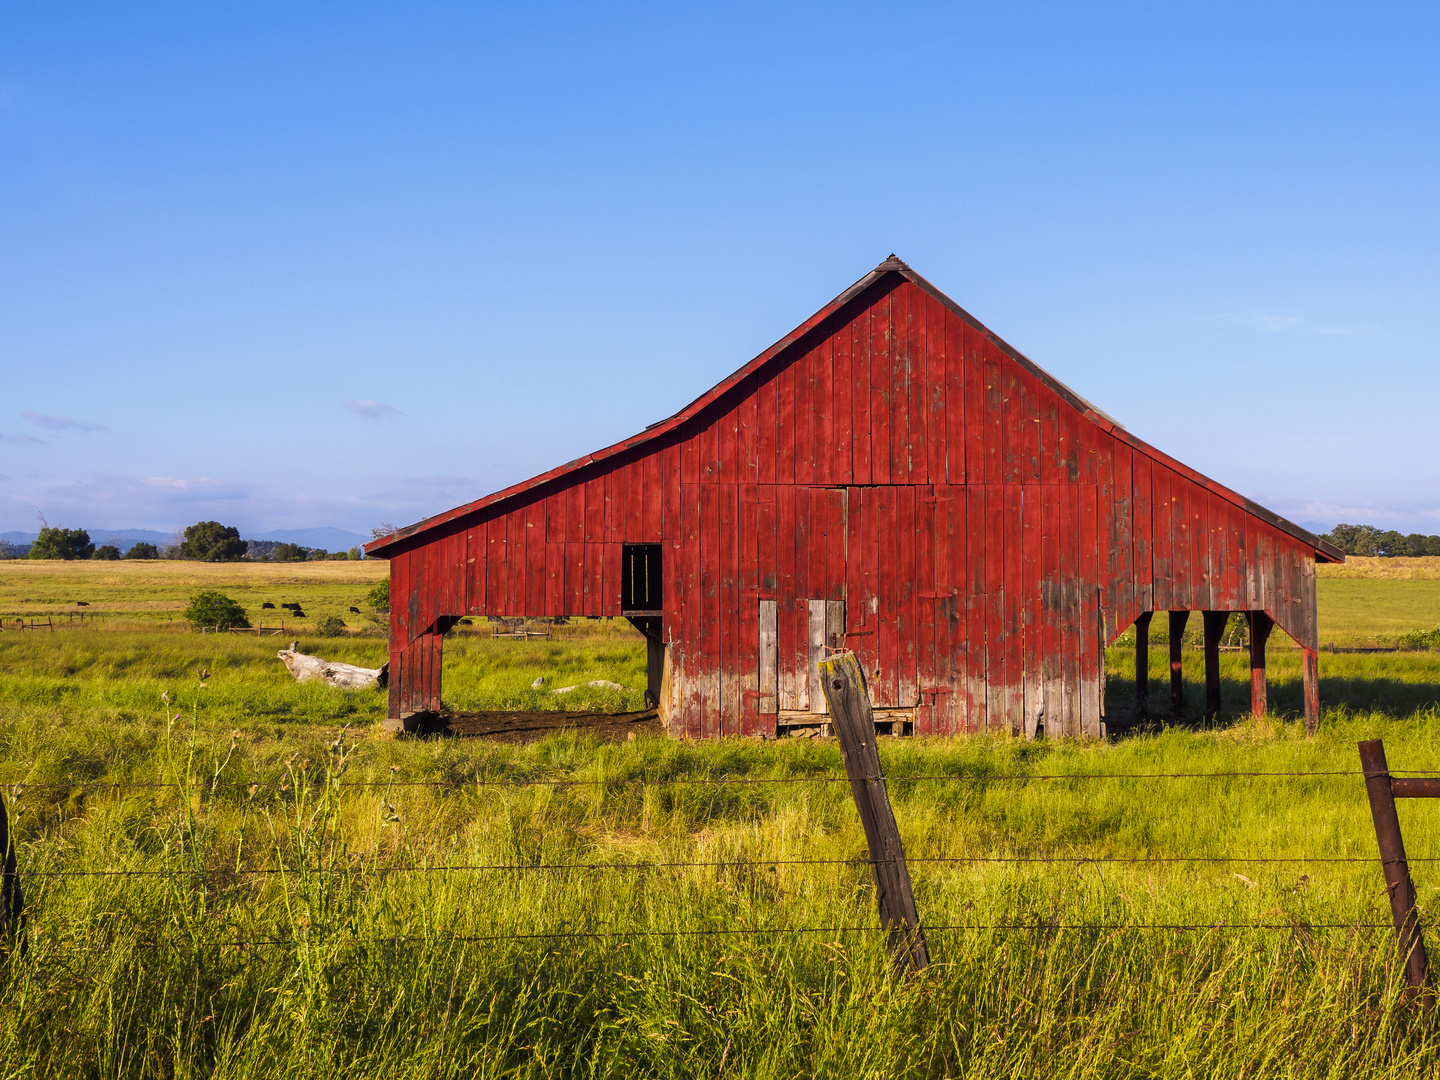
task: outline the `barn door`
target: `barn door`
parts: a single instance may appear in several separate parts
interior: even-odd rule
[[[783,724],[788,714],[824,714],[827,706],[818,682],[818,664],[828,648],[839,648],[844,644],[848,497],[844,488],[777,488],[775,592],[772,600],[762,600],[759,612],[759,671],[761,707],[773,699]]]

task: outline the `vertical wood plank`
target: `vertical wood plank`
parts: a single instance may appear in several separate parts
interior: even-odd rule
[[[794,439],[795,481],[796,485],[809,486],[815,482],[813,445],[814,441],[816,398],[816,372],[817,360],[813,346],[798,355],[793,367],[794,377]]]
[[[856,485],[868,485],[871,481],[871,393],[870,348],[871,344],[870,305],[858,306],[852,322],[850,362],[851,366],[851,462],[853,481]]]
[[[895,539],[896,553],[897,618],[895,628],[898,661],[896,703],[901,708],[914,707],[918,702],[918,598],[916,594],[916,486],[896,486],[894,502],[896,517]]]
[[[776,600],[763,600],[758,601],[759,607],[758,662],[759,714],[773,718],[778,709],[778,633]]]
[[[761,381],[755,393],[756,413],[755,451],[756,455],[756,479],[759,484],[775,484],[777,444],[777,377],[773,372],[773,363],[767,367],[768,376]]]
[[[760,723],[758,672],[758,640],[752,629],[750,620],[757,614],[756,604],[760,586],[759,567],[759,488],[752,483],[739,486],[737,500],[737,543],[739,566],[736,595],[738,656],[737,664],[740,680],[740,734],[750,736],[760,734],[765,727]]]
[[[966,412],[967,390],[965,359],[965,331],[962,321],[950,311],[944,310],[945,371],[946,477],[950,485],[959,486],[967,483],[965,451],[966,445]]]
[[[937,510],[936,489],[926,485],[913,488],[915,494],[914,517],[915,543],[913,586],[915,593],[915,628],[917,675],[917,695],[916,734],[933,734],[937,700],[943,687],[937,684],[937,625],[941,600],[937,564],[935,526]]]
[[[718,496],[719,571],[719,599],[717,625],[720,636],[719,668],[721,677],[721,696],[717,729],[720,735],[737,736],[742,733],[742,681],[739,579],[740,571],[738,485],[731,483],[719,485]],[[743,632],[748,636],[750,628],[746,625]]]
[[[827,640],[827,601],[820,599],[809,599],[807,605],[807,653],[806,680],[808,707],[813,714],[820,714],[826,712],[826,700],[819,678],[819,664],[825,657],[825,647]]]
[[[775,494],[777,569],[777,584],[779,652],[779,709],[783,711],[799,710],[800,706],[798,681],[794,661],[794,642],[803,633],[796,612],[796,599],[801,595],[795,567],[796,537],[797,532],[795,499],[796,489],[792,484],[776,485]]]
[[[831,341],[832,367],[833,433],[825,451],[831,460],[828,483],[847,486],[853,482],[852,449],[853,438],[852,429],[853,414],[852,409],[853,376],[851,366],[851,350],[853,338],[852,322],[856,306],[852,303],[845,308],[837,322]]]
[[[832,331],[819,341],[814,352],[814,380],[811,453],[812,463],[812,483],[828,485],[837,483],[838,475],[836,457],[834,411],[833,349],[834,335]]]
[[[891,386],[892,290],[877,298],[870,310],[870,364],[871,482],[878,485],[891,483]]]
[[[946,414],[947,386],[945,309],[931,296],[924,294],[925,314],[925,344],[923,353],[925,405],[925,436],[927,455],[926,482],[935,485],[948,485],[948,428]]]
[[[988,642],[986,636],[987,587],[985,533],[988,510],[985,485],[971,484],[965,489],[967,497],[966,522],[966,562],[968,578],[966,656],[967,731],[976,733],[988,730]]]
[[[788,358],[792,350],[786,353],[786,359],[778,371],[774,381],[776,400],[775,455],[775,483],[781,485],[794,484],[796,475],[795,458],[796,453],[795,438],[796,415],[795,410],[795,374],[794,365]]]
[[[1021,574],[1018,604],[1022,650],[1022,732],[1027,739],[1035,738],[1045,695],[1040,666],[1042,651],[1042,629],[1041,594],[1042,571],[1043,487],[1036,482],[1021,487]]]
[[[1104,667],[1100,585],[1095,570],[1101,566],[1099,551],[1097,489],[1094,483],[1078,484],[1077,580],[1079,596],[1078,668],[1080,681],[1081,735],[1097,739],[1102,735],[1099,689]],[[1092,477],[1096,458],[1093,438],[1088,449]],[[1099,431],[1087,422],[1092,431]]]

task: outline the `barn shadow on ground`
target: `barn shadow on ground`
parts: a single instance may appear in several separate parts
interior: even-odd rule
[[[1171,712],[1169,681],[1152,680],[1149,689],[1149,709],[1146,717],[1135,716],[1135,685],[1133,679],[1109,676],[1106,689],[1106,716],[1108,732],[1116,737],[1153,732],[1162,727],[1182,726],[1200,730],[1222,729],[1250,716],[1250,686],[1248,680],[1221,677],[1221,712],[1216,718],[1205,717],[1205,687],[1202,683],[1186,680],[1184,708],[1178,713]],[[1343,707],[1355,713],[1380,712],[1400,719],[1424,711],[1440,709],[1440,682],[1416,682],[1387,677],[1321,674],[1321,710]],[[1285,719],[1299,719],[1304,715],[1303,686],[1300,678],[1271,678],[1267,692],[1269,712]]]

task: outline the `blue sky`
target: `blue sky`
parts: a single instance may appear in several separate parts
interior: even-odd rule
[[[752,357],[893,251],[1014,345],[1148,441],[1289,517],[1316,526],[1356,520],[1440,533],[1440,372],[1440,16],[1433,5],[838,5],[70,4],[0,5],[0,530],[52,525],[170,529],[207,517],[254,531],[412,522],[620,439],[671,413]]]

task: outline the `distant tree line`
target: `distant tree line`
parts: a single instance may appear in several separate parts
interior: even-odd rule
[[[50,560],[137,560],[162,558],[217,562],[232,561],[271,561],[360,560],[363,556],[359,548],[332,553],[320,548],[309,548],[291,543],[242,539],[237,528],[214,521],[202,521],[185,528],[175,541],[161,548],[141,540],[124,551],[114,541],[98,546],[93,542],[87,530],[43,526],[36,540],[28,545],[14,545],[0,542],[0,559],[24,558]]]
[[[1388,557],[1440,555],[1440,535],[1406,534],[1391,530],[1383,530],[1371,525],[1339,524],[1320,538],[1328,540],[1348,555]]]

